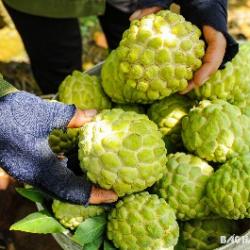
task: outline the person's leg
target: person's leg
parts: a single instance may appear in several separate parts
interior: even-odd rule
[[[100,16],[99,17],[100,23],[104,32],[106,36],[109,47],[112,50],[116,48],[118,46],[121,39],[124,31],[129,28],[130,23],[129,18],[132,13],[126,13],[121,11],[107,3],[106,5],[106,9],[104,15]]]
[[[82,54],[82,46],[80,30],[78,20],[74,18],[62,19],[58,19],[42,17],[26,14],[15,10],[7,6],[6,7],[15,24],[17,29],[21,36],[27,52],[30,58],[33,73],[36,80],[44,94],[53,93],[57,92],[59,85],[64,78],[74,70],[81,70],[82,68],[81,58]]]

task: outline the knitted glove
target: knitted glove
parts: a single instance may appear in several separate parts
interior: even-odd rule
[[[66,160],[59,160],[55,154],[51,150],[48,143],[48,134],[55,128],[61,128],[65,129],[75,113],[76,109],[74,105],[66,105],[55,102],[47,102],[31,94],[24,92],[16,92],[0,98],[0,165],[12,176],[18,180],[35,186],[60,199],[70,202],[81,204],[87,204],[90,195],[91,185],[84,177],[75,176],[73,172],[66,167]]]

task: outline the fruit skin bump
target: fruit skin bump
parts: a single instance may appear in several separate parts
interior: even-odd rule
[[[168,149],[174,147],[174,151],[182,150],[183,146],[181,135],[181,122],[183,117],[186,116],[194,104],[194,102],[187,97],[175,94],[171,96],[167,97],[160,101],[153,103],[148,110],[148,114],[149,118],[157,124],[164,137],[164,140]]]
[[[55,129],[50,133],[49,138],[49,144],[53,152],[57,154],[64,153],[66,154],[71,153],[75,150],[77,151],[77,149],[79,138],[78,140],[79,134],[79,129],[77,128],[69,128],[65,131],[64,131],[61,129]]]
[[[213,168],[206,162],[198,157],[190,154],[180,153],[172,154],[167,156],[167,166],[166,170],[162,179],[155,184],[154,190],[160,197],[165,199],[168,204],[174,209],[177,219],[182,220],[187,220],[199,218],[202,218],[209,215],[210,211],[207,205],[206,196],[206,186],[209,179],[213,174],[214,172]]]
[[[58,200],[54,200],[52,204],[52,209],[55,216],[60,222],[62,225],[69,229],[73,230],[79,226],[82,222],[88,218],[97,216],[102,214],[105,213],[105,209],[100,206],[88,205],[87,207],[81,206],[83,205],[78,205],[62,202]]]
[[[233,104],[241,103],[249,99],[250,95],[250,59],[250,42],[247,42],[240,45],[239,53],[234,57],[234,59],[226,64],[224,69],[219,70],[214,73],[205,84],[200,87],[195,89],[195,94],[197,98],[204,99],[208,99],[212,100],[217,99],[222,99],[227,101]]]
[[[123,111],[133,111],[139,114],[143,114],[147,113],[145,111],[146,107],[141,105],[131,104],[115,104],[113,107],[113,108],[125,110]]]
[[[215,100],[211,101],[205,100],[200,102],[199,106],[192,109],[187,116],[182,119],[182,137],[184,145],[188,151],[197,155],[204,160],[223,163],[229,159],[250,151],[250,118],[242,114],[239,108],[222,100]]]
[[[111,103],[109,99],[105,94],[102,88],[99,78],[95,76],[91,76],[86,73],[83,73],[79,71],[74,71],[73,74],[66,77],[59,87],[59,93],[58,91],[59,101],[60,101],[66,104],[75,104],[77,108],[84,109],[95,109],[100,110],[107,109],[111,107]]]
[[[232,159],[228,161],[220,167],[210,179],[207,186],[207,190],[208,204],[212,211],[222,217],[236,220],[246,218],[250,218],[250,153],[248,153]]]
[[[79,150],[79,158],[83,171],[87,171],[88,178],[93,182],[99,184],[102,188],[109,189],[113,189],[120,196],[131,193],[141,191],[151,186],[162,177],[166,165],[166,150],[162,136],[156,125],[144,115],[128,111],[127,112],[120,109],[114,109],[112,110],[105,110],[96,116],[93,121],[85,125],[80,131]]]
[[[185,20],[183,16],[171,12],[171,11],[164,10],[154,14],[148,15],[139,20],[132,21],[129,29],[124,32],[122,39],[117,49],[113,51],[107,59],[103,66],[102,73],[102,84],[107,95],[111,97],[112,101],[119,103],[150,103],[163,98],[172,94],[186,89],[189,80],[193,78],[193,74],[202,64],[201,58],[204,56],[204,42],[200,40],[201,32],[198,28]]]
[[[202,220],[192,220],[184,223],[180,228],[181,233],[186,249],[193,250],[212,250],[220,246],[221,237],[226,237],[226,239],[232,235],[238,233],[238,227],[235,221],[222,218],[209,218]]]
[[[164,201],[166,200],[160,198],[156,195],[151,195],[147,192],[142,192],[144,193],[133,194],[126,197],[118,202],[116,206],[111,212],[108,217],[107,235],[109,239],[113,241],[114,245],[121,250],[152,250],[167,249],[176,245],[179,234],[179,229],[174,212],[170,206]]]

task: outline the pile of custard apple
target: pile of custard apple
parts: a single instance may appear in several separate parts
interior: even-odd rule
[[[53,152],[67,155],[78,151],[79,167],[92,183],[106,189],[112,189],[118,194],[119,200],[114,207],[107,210],[98,205],[85,207],[54,200],[52,207],[55,216],[65,227],[74,230],[87,218],[107,213],[106,237],[113,242],[115,248],[123,250],[138,250],[187,249],[194,249],[198,250],[213,249],[220,246],[220,236],[229,236],[238,232],[238,220],[250,218],[250,115],[250,43],[241,44],[239,52],[232,61],[227,63],[223,69],[219,70],[201,87],[196,89],[188,97],[178,93],[185,90],[194,73],[202,64],[202,58],[205,52],[205,45],[201,38],[201,31],[180,15],[167,11],[161,11],[156,14],[149,15],[132,22],[129,29],[125,31],[118,48],[112,51],[103,65],[100,75],[94,76],[79,72],[75,72],[63,81],[58,91],[58,100],[68,104],[73,104],[82,109],[96,109],[100,112],[92,121],[80,129],[64,131],[53,131],[49,139]]]

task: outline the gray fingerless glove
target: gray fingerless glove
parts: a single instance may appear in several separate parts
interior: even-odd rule
[[[72,171],[67,168],[66,160],[59,160],[55,154],[51,150],[48,143],[48,134],[55,128],[66,128],[68,124],[74,115],[76,110],[75,106],[71,105],[66,105],[55,102],[47,102],[31,94],[24,92],[16,92],[0,98],[0,164],[10,175],[19,180],[37,187],[60,199],[71,202],[81,204],[87,204],[90,195],[91,185],[85,178],[76,176]]]

